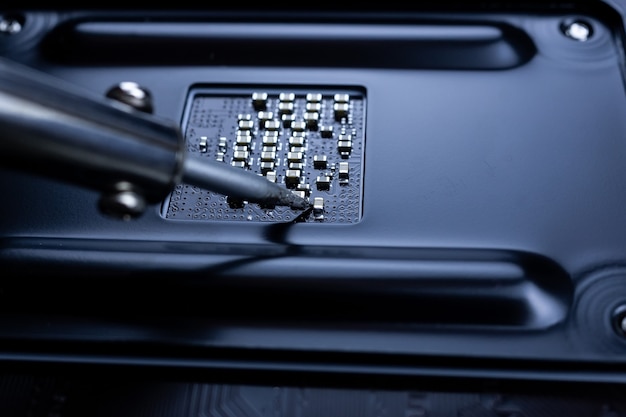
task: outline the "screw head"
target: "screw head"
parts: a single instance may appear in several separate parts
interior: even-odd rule
[[[153,113],[153,101],[151,93],[145,88],[139,85],[138,83],[129,81],[124,81],[109,89],[106,94],[106,97],[129,105],[134,108],[143,112],[149,113]]]
[[[19,33],[23,28],[23,24],[21,20],[16,17],[8,16],[0,16],[0,33],[9,35],[13,35]]]
[[[626,337],[626,304],[623,304],[614,309],[613,314],[613,321],[615,329],[620,336]]]
[[[591,24],[587,22],[580,20],[575,20],[563,24],[562,29],[563,33],[569,38],[581,42],[585,42],[591,37],[593,32]]]
[[[129,220],[137,217],[144,213],[147,205],[143,196],[132,189],[132,187],[127,183],[117,185],[118,190],[112,192],[107,194],[103,194],[99,202],[99,209],[106,215],[124,220]]]

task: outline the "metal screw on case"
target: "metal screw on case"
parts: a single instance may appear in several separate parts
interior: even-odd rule
[[[626,304],[622,304],[616,308],[613,312],[613,320],[615,328],[618,334],[623,337],[626,337]]]
[[[581,42],[585,42],[591,37],[592,33],[592,28],[590,24],[586,22],[579,20],[575,20],[570,22],[563,24],[562,29],[564,34],[571,39]]]
[[[101,211],[105,214],[125,220],[129,220],[139,216],[145,211],[147,205],[144,197],[133,189],[131,184],[125,183],[117,183],[114,191],[102,196],[99,203]],[[125,81],[118,84],[107,91],[106,97],[129,105],[136,109],[146,113],[153,113],[153,102],[151,93],[145,88],[134,82]]]
[[[153,102],[151,93],[145,88],[134,82],[126,81],[120,83],[107,91],[106,97],[129,105],[136,109],[146,113],[153,113]]]
[[[8,16],[0,16],[0,33],[2,34],[13,35],[19,33],[23,29],[23,25],[20,20],[14,17]]]
[[[146,201],[140,194],[132,190],[130,184],[122,183],[117,184],[118,191],[103,195],[99,202],[101,211],[106,214],[115,217],[125,220],[129,220],[139,216],[146,210]]]

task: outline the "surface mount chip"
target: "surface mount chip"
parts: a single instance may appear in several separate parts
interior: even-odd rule
[[[310,200],[314,207],[309,217],[301,215],[301,211],[285,207],[264,207],[258,204],[230,198],[220,194],[185,184],[178,185],[164,203],[162,214],[165,218],[173,220],[282,222],[294,220],[313,223],[354,223],[360,221],[362,204],[363,168],[366,105],[364,92],[358,89],[340,88],[320,88],[249,88],[195,88],[189,96],[182,125],[188,152],[261,175]]]

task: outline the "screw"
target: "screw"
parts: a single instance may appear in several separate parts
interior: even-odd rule
[[[585,42],[591,37],[592,33],[592,28],[590,24],[586,22],[580,20],[576,20],[567,23],[563,25],[562,29],[564,34],[571,39],[581,42]]]
[[[22,30],[23,26],[22,22],[17,18],[9,16],[0,16],[0,33],[10,35],[17,34]]]
[[[153,113],[153,101],[150,92],[145,88],[134,82],[124,81],[109,89],[105,97],[127,104],[136,109],[146,113]]]
[[[102,195],[99,203],[100,209],[105,214],[125,220],[129,220],[142,214],[146,208],[146,202],[144,197],[135,190],[131,183],[121,182],[115,185],[116,190],[110,193]],[[106,97],[126,104],[140,111],[147,113],[153,113],[153,103],[151,94],[147,89],[134,82],[126,81],[118,84],[107,91]]]
[[[618,334],[623,337],[626,337],[626,304],[624,304],[619,306],[614,310],[613,315],[613,322]]]
[[[143,196],[133,190],[131,184],[123,182],[116,185],[117,190],[108,194],[104,194],[101,198],[99,204],[100,209],[104,214],[124,220],[129,220],[139,216],[146,210],[146,202]]]

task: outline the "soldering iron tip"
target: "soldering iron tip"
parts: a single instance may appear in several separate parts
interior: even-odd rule
[[[312,206],[312,203],[308,199],[300,197],[292,192],[289,192],[287,197],[286,205],[295,210],[305,210]]]

